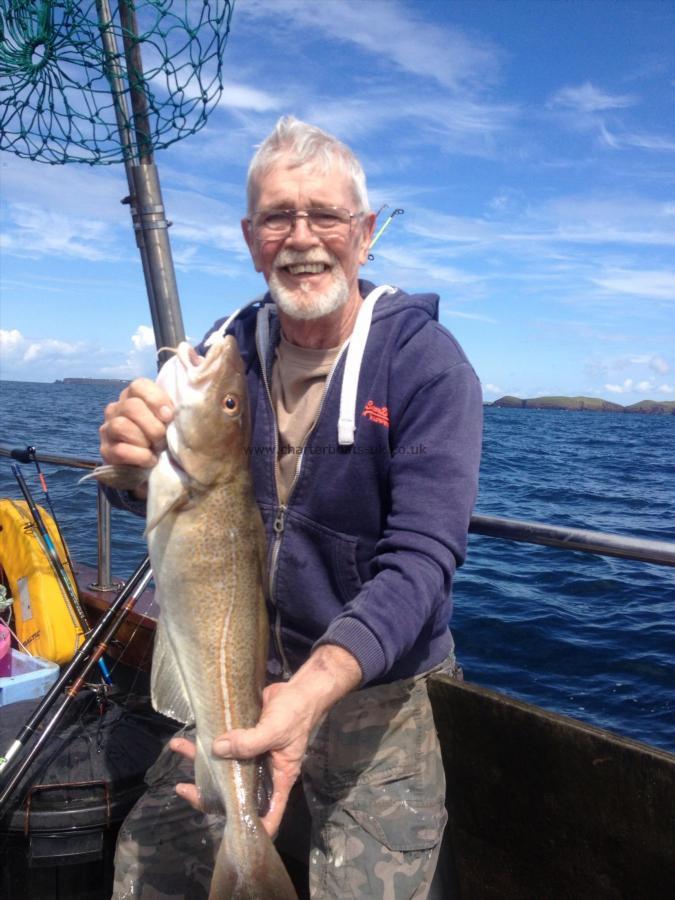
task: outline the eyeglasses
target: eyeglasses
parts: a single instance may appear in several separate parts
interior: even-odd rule
[[[315,234],[323,236],[342,233],[346,230],[350,230],[352,220],[360,217],[364,213],[351,213],[346,209],[338,207],[325,207],[301,210],[289,209],[277,209],[263,210],[256,212],[250,221],[258,234],[263,237],[281,238],[289,235],[294,229],[298,218],[305,218],[310,229]]]

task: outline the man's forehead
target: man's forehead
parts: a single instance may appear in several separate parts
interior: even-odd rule
[[[326,167],[310,163],[295,165],[281,162],[260,175],[257,181],[257,192],[259,196],[264,194],[273,198],[275,203],[280,202],[287,198],[291,206],[295,204],[297,198],[300,193],[310,199],[314,196],[324,202],[333,195],[340,198],[346,194],[351,197],[354,193],[352,181],[338,162]]]

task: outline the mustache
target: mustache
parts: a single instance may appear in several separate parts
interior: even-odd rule
[[[321,248],[313,248],[306,251],[301,251],[285,248],[280,251],[274,262],[275,268],[282,268],[291,265],[295,265],[303,263],[321,263],[331,266],[335,266],[338,262],[337,258],[331,251]]]

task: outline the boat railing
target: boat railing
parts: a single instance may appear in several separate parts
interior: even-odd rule
[[[667,566],[675,567],[675,542],[641,538],[625,535],[581,528],[551,525],[537,522],[473,514],[468,531],[475,534],[531,544],[542,545],[565,550],[573,550],[598,555],[610,556]]]
[[[119,582],[114,581],[111,574],[111,527],[110,504],[100,484],[97,483],[97,575],[96,580],[93,584],[89,585],[90,589],[100,591],[111,591],[119,588]],[[101,463],[95,460],[35,451],[34,458],[40,463],[84,470],[92,470]],[[13,455],[13,448],[0,444],[0,457],[6,457],[12,459],[19,458]]]
[[[659,565],[675,567],[675,542],[647,539],[607,532],[478,514],[471,516],[470,533],[495,538],[599,555],[616,557]],[[97,581],[92,587],[101,591],[111,590],[119,585],[114,584],[111,576],[110,525],[110,504],[99,484],[97,499],[98,544]],[[35,451],[35,459],[41,463],[78,469],[93,470],[100,462],[96,460]],[[0,457],[12,458],[12,448],[0,443]]]

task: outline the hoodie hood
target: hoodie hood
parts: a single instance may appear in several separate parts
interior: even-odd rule
[[[397,288],[387,284],[376,286],[366,280],[359,280],[359,288],[363,302],[358,314],[353,331],[341,349],[339,356],[346,355],[341,391],[337,429],[338,445],[346,447],[353,445],[357,418],[357,396],[362,363],[372,322],[378,322],[412,308],[425,317],[438,321],[439,296],[433,293],[410,295]],[[270,340],[270,318],[274,311],[274,302],[268,292],[237,310],[219,324],[203,343],[207,349],[215,341],[226,334],[239,316],[257,305],[256,342],[263,359]]]

